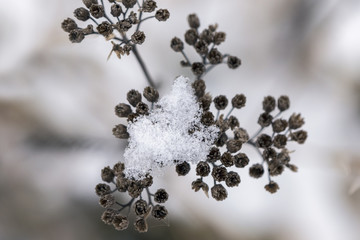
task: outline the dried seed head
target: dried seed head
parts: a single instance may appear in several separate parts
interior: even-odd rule
[[[85,21],[89,19],[90,18],[90,14],[88,10],[82,7],[75,9],[74,14],[74,15],[78,20]]]
[[[224,131],[223,133],[221,133],[215,143],[215,144],[217,147],[221,147],[225,145],[225,144],[228,139],[228,137]]]
[[[147,232],[148,230],[148,226],[146,220],[142,217],[138,218],[137,218],[134,224],[135,230],[141,233]]]
[[[265,134],[262,134],[257,138],[256,143],[257,147],[262,148],[267,148],[271,146],[272,144],[272,139],[269,135]]]
[[[90,12],[93,17],[97,19],[103,17],[105,13],[104,10],[103,6],[98,4],[92,4],[90,8]]]
[[[224,42],[226,38],[226,34],[223,32],[215,32],[214,37],[214,41],[215,45],[219,45]]]
[[[285,147],[287,143],[287,137],[285,135],[279,134],[275,136],[273,142],[273,143],[275,147],[280,149]]]
[[[273,117],[269,113],[265,112],[261,114],[258,119],[258,123],[261,127],[265,127],[269,126],[272,122]]]
[[[134,205],[135,214],[138,216],[143,216],[147,214],[149,209],[148,206],[147,202],[141,199],[140,199],[136,201]]]
[[[215,97],[213,101],[217,110],[223,110],[227,107],[228,103],[228,99],[227,98],[225,95],[220,95],[216,97]]]
[[[95,188],[95,192],[98,196],[102,196],[108,194],[110,191],[110,186],[106,184],[104,184],[100,183],[102,184],[97,184]]]
[[[131,90],[127,93],[127,99],[130,104],[134,107],[136,107],[136,105],[140,102],[142,98],[140,93],[136,90],[133,89]]]
[[[92,4],[98,4],[98,1],[96,0],[82,0],[84,4],[87,8],[90,8]]]
[[[245,153],[239,153],[235,155],[234,156],[234,161],[235,167],[239,168],[243,168],[248,165],[249,161],[249,159]]]
[[[238,127],[240,126],[240,124],[238,120],[235,116],[231,116],[227,119],[229,120],[227,121],[229,126],[231,129],[232,130],[233,130]]]
[[[207,43],[208,44],[212,43],[214,40],[214,36],[212,31],[208,29],[204,29],[201,33],[200,35],[200,39]]]
[[[212,102],[212,95],[211,97],[210,93],[207,93],[199,99],[200,106],[202,107],[204,111],[208,111]]]
[[[131,109],[130,105],[122,103],[121,103],[115,106],[115,114],[119,117],[128,117],[129,114],[132,113],[132,109]]]
[[[156,11],[155,18],[159,21],[166,21],[170,16],[170,14],[168,10],[166,9],[160,9]]]
[[[246,102],[246,96],[243,94],[236,94],[232,99],[232,105],[234,108],[238,108],[239,109],[245,106]]]
[[[135,198],[139,197],[143,190],[143,186],[141,182],[142,181],[133,180],[132,179],[129,183],[127,190],[130,197]]]
[[[133,35],[132,33],[131,40],[134,44],[138,44],[140,45],[144,42],[146,37],[144,33],[145,32],[140,31],[136,31]]]
[[[94,26],[90,24],[88,25],[87,26],[87,27],[82,29],[82,31],[84,34],[85,35],[89,34],[94,33],[93,27]]]
[[[114,172],[109,166],[106,167],[101,170],[101,176],[102,180],[109,183],[113,181],[114,177],[115,177]]]
[[[207,197],[209,197],[208,194],[209,189],[208,185],[204,182],[203,182],[201,178],[199,178],[192,182],[192,189],[196,192],[200,190],[201,189],[202,189]]]
[[[187,16],[189,17],[187,18],[189,26],[192,28],[197,29],[200,25],[200,21],[197,15],[195,14],[191,14]]]
[[[291,171],[296,172],[298,171],[298,167],[296,165],[290,164],[286,164],[286,168],[287,166]]]
[[[229,187],[233,187],[238,186],[241,181],[240,178],[239,174],[233,171],[230,171],[227,175],[225,181],[226,185]]]
[[[227,198],[228,194],[226,190],[223,186],[222,184],[218,184],[214,185],[211,189],[211,192],[212,196],[215,200],[220,201],[225,200]]]
[[[149,109],[148,105],[142,102],[139,102],[136,106],[136,113],[140,115],[147,115],[149,111]]]
[[[71,30],[69,34],[69,40],[73,43],[78,43],[82,42],[82,41],[85,37],[85,36],[82,30],[78,29],[73,29],[75,30]]]
[[[111,15],[115,17],[119,17],[121,15],[122,11],[122,9],[120,5],[118,4],[113,4],[111,7],[111,12],[110,10]]]
[[[265,148],[262,154],[262,155],[265,160],[276,159],[277,157],[277,153],[275,149],[270,147],[269,148]]]
[[[205,55],[207,54],[209,49],[208,50],[208,45],[204,40],[200,40],[196,42],[194,46],[195,49],[197,53],[201,55]]]
[[[221,158],[221,154],[219,149],[216,147],[212,147],[209,152],[208,156],[207,157],[207,161],[212,162],[210,163],[214,163]]]
[[[125,192],[127,191],[131,181],[127,178],[124,177],[120,175],[120,176],[117,177],[116,182],[116,186],[119,192]]]
[[[112,131],[114,136],[121,139],[128,139],[129,137],[129,133],[127,132],[127,128],[126,126],[122,124],[119,124],[115,126]]]
[[[115,216],[116,212],[114,209],[106,209],[103,213],[101,217],[101,219],[104,223],[108,225],[112,225],[113,224],[113,220]]]
[[[127,121],[130,123],[131,122],[132,123],[136,122],[138,116],[139,118],[140,115],[136,113],[132,113],[128,115]]]
[[[307,137],[307,132],[302,130],[294,132],[293,132],[290,134],[291,138],[291,140],[293,140],[299,143],[299,144],[303,144],[306,141]]]
[[[115,199],[113,195],[109,194],[101,196],[101,199],[100,197],[99,203],[102,207],[107,208],[111,207],[115,203]]]
[[[218,64],[222,62],[222,54],[215,48],[214,48],[208,53],[207,57],[210,63],[213,64]]]
[[[144,87],[143,95],[145,98],[146,99],[150,102],[157,102],[159,98],[159,92],[154,88],[150,86],[149,86],[145,88]]]
[[[279,191],[279,187],[277,183],[273,181],[270,181],[270,183],[264,186],[266,187],[264,187],[266,190],[267,191],[273,194],[273,193],[277,192],[278,189]]]
[[[301,127],[305,123],[303,117],[302,119],[301,114],[297,114],[293,113],[289,119],[289,128],[292,129],[297,129]]]
[[[166,189],[159,189],[155,192],[154,197],[154,201],[158,203],[165,203],[168,199],[169,195],[168,194],[165,190]]]
[[[185,38],[186,43],[190,45],[194,45],[197,42],[198,38],[198,34],[196,30],[194,29],[191,29],[187,30],[184,36]]]
[[[264,173],[264,169],[262,165],[260,164],[255,164],[249,168],[249,174],[251,177],[258,178],[262,177],[262,176]]]
[[[205,80],[199,79],[197,80],[195,80],[192,84],[193,90],[194,88],[195,95],[199,98],[201,98],[205,93],[206,85],[204,81]]]
[[[184,48],[184,44],[181,39],[180,39],[176,37],[175,37],[171,40],[171,44],[170,45],[172,49],[176,52],[181,52]]]
[[[214,118],[214,114],[213,116],[212,112],[208,111],[207,111],[203,112],[203,113],[201,117],[201,123],[206,126],[210,126],[214,124],[215,123]]]
[[[123,176],[123,172],[125,169],[125,165],[122,163],[119,162],[117,163],[113,166],[114,175],[118,177],[119,176]]]
[[[242,142],[238,140],[232,139],[230,141],[229,139],[226,143],[227,150],[231,153],[235,153],[239,151],[240,150],[242,146]]]
[[[77,24],[76,23],[73,19],[69,18],[68,18],[64,20],[61,24],[62,29],[66,32],[70,32],[69,33],[73,30],[77,28]]]
[[[227,59],[227,64],[230,69],[235,69],[241,65],[241,60],[235,56],[229,56]]]
[[[219,166],[215,166],[214,168],[213,166],[212,172],[212,176],[214,179],[215,180],[221,182],[219,181],[224,181],[226,178],[227,173],[227,169],[225,167]]]
[[[249,140],[249,136],[247,132],[244,128],[235,128],[234,131],[234,139],[237,140],[241,141],[243,143],[247,142]]]
[[[118,22],[115,24],[115,28],[120,32],[123,33],[128,31],[132,26],[131,22],[127,19],[123,20],[122,20]]]
[[[275,120],[272,124],[272,128],[275,133],[279,133],[283,131],[287,128],[288,124],[286,120],[282,119],[279,119]]]
[[[133,8],[137,2],[136,0],[122,0],[122,4],[127,8]]]
[[[109,36],[111,33],[112,35],[113,29],[110,23],[106,21],[105,21],[103,22],[97,26],[97,29],[99,33],[105,37]]]
[[[290,161],[290,157],[289,152],[285,149],[283,149],[279,154],[278,152],[276,159],[282,163],[283,164],[288,164]]]
[[[197,165],[196,170],[196,174],[199,176],[204,177],[208,176],[210,172],[210,168],[209,164],[203,161],[200,161]]]
[[[151,0],[145,0],[143,4],[142,9],[145,12],[153,12],[157,7],[157,5],[155,1]]]
[[[268,168],[270,176],[276,176],[281,175],[284,170],[284,167],[279,160],[276,159],[274,160],[269,161],[268,166]]]
[[[119,231],[127,229],[129,224],[128,218],[125,216],[123,216],[119,214],[118,214],[114,216],[112,223],[114,227],[117,230],[121,230]]]
[[[288,109],[290,106],[290,101],[288,96],[282,95],[284,96],[280,96],[278,99],[278,108],[280,111],[284,111]]]
[[[224,115],[222,113],[219,118],[216,122],[216,126],[220,129],[221,132],[226,132],[229,128],[230,127],[228,122],[229,121],[224,119]]]
[[[271,96],[266,96],[268,97],[265,97],[262,103],[263,107],[263,110],[268,113],[269,113],[274,110],[276,105],[276,101],[275,98]]]
[[[184,176],[188,174],[190,170],[190,164],[186,162],[182,162],[184,163],[177,164],[176,167],[176,172],[177,172],[179,176]]]
[[[194,62],[191,67],[191,69],[194,75],[199,76],[201,76],[205,71],[205,67],[203,63],[199,62]]]
[[[153,207],[152,214],[154,218],[159,220],[163,219],[167,216],[168,212],[166,208],[164,206],[160,205],[156,205]]]

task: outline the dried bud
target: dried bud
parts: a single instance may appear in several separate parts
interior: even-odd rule
[[[201,76],[205,71],[205,67],[203,63],[199,62],[194,62],[191,67],[191,69],[194,75],[199,76]]]
[[[129,137],[129,133],[127,132],[127,128],[126,126],[122,124],[119,124],[115,126],[112,131],[114,136],[121,139],[128,139]]]
[[[100,183],[102,184],[97,184],[95,188],[95,192],[98,196],[102,196],[108,194],[110,191],[110,186],[106,184],[104,184]]]
[[[200,21],[197,15],[195,14],[191,14],[187,16],[189,17],[187,18],[189,26],[192,28],[197,29],[200,25]]]
[[[145,12],[152,12],[156,9],[157,5],[155,1],[151,0],[145,0],[143,4],[142,9]]]
[[[65,32],[69,32],[69,34],[72,30],[77,29],[77,25],[75,21],[73,19],[69,18],[68,18],[64,20],[61,25],[62,28]]]
[[[108,225],[112,225],[113,224],[113,220],[115,216],[116,212],[114,209],[106,209],[103,213],[101,217],[101,219],[104,223]]]
[[[136,90],[133,89],[131,90],[127,93],[127,99],[130,104],[134,107],[136,107],[136,105],[140,102],[142,98],[140,93]]]
[[[123,171],[125,170],[125,166],[124,163],[121,163],[120,162],[116,163],[113,167],[113,169],[115,176],[120,177],[118,176],[123,176]]]
[[[167,216],[168,212],[166,208],[164,206],[160,205],[155,205],[153,208],[152,213],[153,217],[159,220],[163,219]]]
[[[207,157],[207,161],[212,162],[210,163],[214,163],[221,158],[221,154],[219,149],[216,147],[212,147],[209,152],[208,156]]]
[[[257,147],[262,148],[267,148],[271,146],[272,144],[272,139],[269,135],[265,134],[262,134],[257,138],[256,143]]]
[[[132,113],[132,109],[131,109],[130,105],[124,104],[125,103],[121,103],[115,106],[115,114],[119,117],[128,117],[129,114]]]
[[[215,45],[219,45],[223,42],[224,42],[226,38],[226,34],[223,32],[216,32],[214,35],[214,41]]]
[[[198,54],[202,55],[206,55],[208,52],[208,45],[204,40],[200,40],[196,42],[194,46],[195,49]]]
[[[302,130],[294,132],[293,132],[290,134],[291,138],[291,140],[293,140],[299,143],[299,144],[303,144],[306,141],[307,137],[307,132]]]
[[[275,159],[270,161],[269,160],[268,167],[268,168],[270,176],[276,176],[281,175],[284,170],[284,167],[279,160]]]
[[[225,181],[226,185],[229,187],[233,187],[238,186],[241,181],[240,178],[239,174],[233,171],[230,171],[227,175]]]
[[[196,30],[194,29],[191,29],[187,30],[184,36],[185,38],[186,43],[190,45],[194,45],[197,42],[198,38],[198,34]]]
[[[259,116],[258,123],[261,127],[265,127],[269,126],[272,122],[273,117],[269,113],[265,112],[263,113]]]
[[[254,164],[254,165],[250,167],[249,172],[250,176],[256,178],[260,178],[264,173],[264,169],[262,165],[260,164]]]
[[[168,10],[166,9],[160,9],[156,11],[155,18],[159,21],[166,21],[170,16],[170,14]]]
[[[113,4],[111,7],[111,12],[110,10],[111,15],[115,17],[119,17],[121,15],[122,11],[122,9],[120,5],[118,4]]]
[[[203,161],[200,161],[197,165],[196,170],[196,174],[199,176],[204,177],[208,176],[210,172],[210,168],[209,164]]]
[[[150,86],[149,86],[145,88],[144,87],[143,95],[145,98],[146,99],[150,102],[157,102],[159,98],[159,92],[154,88]]]
[[[242,142],[238,140],[232,139],[230,141],[229,139],[226,143],[227,150],[231,153],[235,153],[239,151],[240,150],[242,146]]]
[[[103,6],[101,5],[96,4],[92,4],[90,8],[90,12],[92,16],[98,19],[99,18],[103,17],[105,13],[104,10]]]
[[[228,137],[224,131],[223,133],[221,133],[215,143],[217,147],[221,147],[224,146],[224,145],[228,139]]]
[[[82,0],[84,4],[87,8],[90,8],[92,4],[98,4],[98,1],[96,0]]]
[[[109,194],[101,196],[101,199],[100,197],[99,203],[102,207],[107,208],[111,207],[115,203],[115,199],[113,195]]]
[[[227,64],[230,69],[235,69],[241,65],[241,60],[235,56],[229,56],[227,59]]]
[[[115,215],[112,222],[113,225],[116,230],[121,230],[119,231],[127,229],[129,224],[128,218],[125,216],[123,216],[119,214],[117,215]]]
[[[289,119],[289,128],[292,129],[297,129],[301,127],[305,123],[303,117],[302,119],[301,114],[297,114],[293,113]]]
[[[143,187],[141,181],[135,180],[131,180],[129,183],[127,190],[130,197],[135,198],[139,197],[143,190]]]
[[[275,98],[271,96],[266,96],[268,97],[265,97],[262,103],[263,107],[263,110],[268,113],[269,113],[274,110],[276,105],[276,101]]]
[[[74,14],[74,15],[78,20],[85,21],[89,19],[90,18],[90,14],[88,10],[82,7],[75,9]]]
[[[282,119],[279,119],[275,120],[272,124],[272,128],[275,133],[279,133],[283,131],[287,128],[288,124],[286,120]]]
[[[289,97],[284,95],[285,96],[280,96],[278,99],[278,108],[280,111],[284,111],[288,109],[290,106],[290,102]]]
[[[227,169],[225,167],[219,166],[215,166],[214,168],[213,166],[212,172],[212,176],[214,179],[215,180],[221,182],[219,181],[224,181],[226,178],[227,173]]]
[[[106,21],[103,22],[97,26],[97,29],[99,33],[105,37],[108,37],[111,33],[112,35],[113,29],[110,23]]]
[[[122,4],[127,8],[131,8],[134,7],[137,2],[136,0],[122,0]]]
[[[203,109],[204,111],[208,111],[212,102],[212,95],[211,97],[210,93],[207,93],[199,99],[200,105]]]
[[[227,107],[228,103],[228,99],[227,98],[225,95],[220,95],[216,97],[215,97],[213,101],[217,110],[223,110]]]
[[[149,209],[148,206],[147,202],[141,199],[140,199],[136,201],[134,205],[135,214],[138,216],[143,216],[147,214]]]
[[[247,132],[244,128],[235,128],[234,133],[234,139],[237,140],[241,141],[243,143],[247,142],[249,140],[249,136]]]
[[[226,190],[223,186],[224,185],[218,184],[214,185],[211,189],[211,193],[213,198],[218,201],[222,201],[222,200],[226,199],[228,194]]]
[[[278,189],[279,191],[279,187],[277,183],[273,181],[270,181],[270,183],[264,186],[266,187],[264,187],[266,190],[267,191],[273,194],[273,193],[277,192]]]
[[[132,26],[132,25],[128,19],[124,19],[126,20],[122,20],[118,22],[115,24],[115,28],[120,32],[123,33],[128,31]]]
[[[234,156],[234,161],[235,167],[239,168],[243,168],[248,165],[249,161],[249,159],[245,153],[239,153]]]
[[[227,120],[229,127],[232,129],[230,130],[234,130],[234,129],[239,127],[240,125],[240,124],[238,120],[235,116],[231,116],[228,118],[228,122]]]
[[[190,164],[186,162],[182,162],[184,163],[177,164],[176,167],[176,172],[177,172],[179,176],[184,176],[188,174],[190,170]]]
[[[205,80],[199,79],[197,80],[195,80],[192,84],[193,90],[194,88],[195,95],[199,98],[201,98],[205,93],[206,85],[204,81]]]
[[[144,33],[145,32],[140,31],[136,31],[131,37],[131,41],[135,44],[140,44],[140,45],[144,42],[146,37]]]
[[[136,122],[137,118],[140,116],[138,113],[131,113],[130,115],[129,113],[127,120],[129,123],[133,123]]]
[[[201,123],[205,125],[206,126],[210,126],[214,124],[215,123],[214,118],[214,114],[213,116],[212,112],[208,111],[207,111],[203,112],[203,113],[201,117]]]
[[[285,135],[279,134],[275,136],[273,142],[273,143],[276,148],[280,148],[280,149],[285,147],[287,143],[287,137]]]
[[[192,182],[192,189],[196,192],[200,190],[201,189],[202,189],[207,197],[209,197],[208,194],[209,189],[208,185],[199,178],[199,179],[196,180]]]
[[[159,189],[155,192],[154,197],[154,201],[158,203],[165,203],[168,199],[169,195],[168,194],[165,190],[166,189]]]
[[[276,159],[277,157],[277,153],[275,149],[270,147],[269,148],[265,148],[262,154],[262,155],[265,160]]]
[[[148,105],[142,102],[139,102],[136,106],[136,113],[140,115],[147,115],[149,111],[149,109]]]
[[[114,176],[114,172],[109,166],[104,168],[101,171],[101,176],[102,180],[109,183],[113,181],[115,174]]]
[[[85,37],[85,36],[82,30],[78,29],[73,29],[75,30],[71,30],[69,34],[69,40],[73,43],[78,43],[82,42],[82,41]]]
[[[85,35],[91,34],[94,33],[93,27],[94,26],[90,24],[88,25],[87,26],[87,27],[82,29],[82,31],[84,34]]]
[[[211,64],[218,64],[222,62],[222,54],[215,48],[213,48],[209,53],[207,56],[208,59]]]
[[[238,108],[239,109],[245,106],[246,102],[246,96],[243,94],[236,94],[232,99],[232,105],[234,108]]]
[[[134,224],[135,230],[141,233],[147,232],[148,230],[148,226],[146,220],[142,217],[138,218],[137,218]]]
[[[204,41],[208,44],[212,43],[214,40],[214,36],[212,31],[208,29],[204,29],[200,35],[200,39]]]
[[[175,37],[171,40],[171,44],[170,45],[172,49],[176,52],[181,52],[184,48],[184,44],[181,39],[180,39],[176,37]]]

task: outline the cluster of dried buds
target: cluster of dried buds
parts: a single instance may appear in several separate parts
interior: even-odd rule
[[[91,21],[96,25],[89,24],[85,27],[79,27],[75,20],[71,18],[68,18],[63,21],[61,25],[63,30],[69,33],[69,38],[72,43],[80,43],[86,36],[95,34],[104,36],[108,40],[112,40],[113,46],[109,56],[109,58],[113,51],[120,59],[124,54],[129,55],[131,51],[136,51],[136,45],[140,45],[144,42],[146,37],[144,32],[140,30],[140,25],[145,21],[152,18],[155,18],[159,21],[165,21],[169,18],[170,14],[167,9],[159,9],[153,14],[157,6],[156,2],[152,0],[143,0],[141,5],[138,0],[124,0],[120,1],[116,0],[108,0],[109,3],[105,4],[103,0],[97,1],[99,0],[83,0],[85,7],[81,7],[74,10],[74,16],[77,20],[85,22]],[[130,29],[134,29],[130,35],[128,36]],[[97,20],[102,20],[102,22],[98,22]],[[144,16],[147,14],[151,14],[148,16]]]

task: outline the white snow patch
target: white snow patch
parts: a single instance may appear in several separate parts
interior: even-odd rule
[[[196,99],[190,80],[186,77],[180,76],[174,82],[170,94],[161,98],[149,115],[139,116],[137,121],[128,125],[129,139],[129,144],[124,153],[125,173],[128,177],[133,177],[138,180],[143,177],[148,173],[155,175],[160,175],[165,167],[174,166],[179,163],[186,161],[195,164],[200,161],[205,160],[211,146],[218,134],[219,130],[216,126],[207,127],[200,123],[202,111]],[[192,134],[189,134],[189,130],[195,127],[199,130]]]

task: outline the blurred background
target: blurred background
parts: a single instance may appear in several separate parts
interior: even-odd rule
[[[227,33],[227,40],[218,49],[224,53],[230,53],[242,59],[242,66],[236,70],[229,70],[226,65],[218,67],[206,76],[207,88],[213,95],[225,94],[230,98],[239,92],[247,95],[247,106],[235,114],[251,135],[258,129],[257,122],[263,96],[287,94],[291,100],[291,107],[288,113],[299,112],[304,116],[309,137],[305,145],[293,145],[292,161],[300,168],[297,174],[288,171],[275,179],[281,190],[272,195],[265,191],[266,176],[258,180],[248,177],[248,167],[240,171],[242,182],[238,188],[229,190],[229,198],[223,202],[217,202],[201,193],[194,193],[191,187],[194,175],[179,178],[171,168],[163,177],[157,177],[155,187],[166,187],[171,199],[165,204],[169,211],[168,221],[151,223],[147,234],[138,234],[130,228],[120,233],[100,221],[102,210],[93,189],[100,180],[100,170],[121,160],[126,142],[114,138],[111,131],[114,125],[123,122],[114,115],[114,105],[126,101],[126,92],[131,89],[142,90],[147,84],[133,55],[118,60],[115,55],[106,61],[112,45],[100,36],[87,37],[81,44],[71,44],[60,26],[64,18],[71,17],[74,9],[83,5],[81,1],[40,0],[14,1],[0,0],[0,240],[67,239],[243,239],[259,240],[284,239],[307,240],[311,239],[352,240],[360,239],[360,53],[360,0],[331,0],[215,1],[187,0],[157,1],[159,8],[168,8],[172,15],[167,22],[148,21],[141,26],[148,39],[138,48],[156,82],[161,84],[160,92],[164,95],[177,75],[191,75],[189,70],[180,68],[181,56],[169,48],[171,37],[182,37],[187,28],[186,16],[191,13],[197,13],[204,28],[213,23],[219,23],[219,30]],[[246,150],[252,162],[260,161],[254,150]],[[194,58],[193,49],[186,47],[185,51]]]

